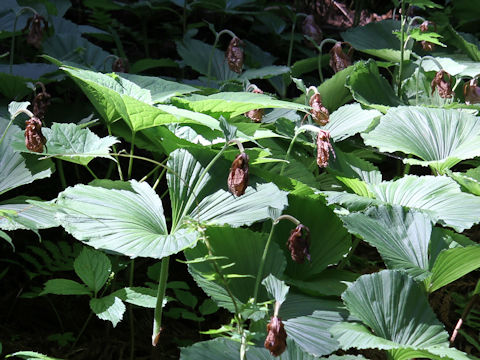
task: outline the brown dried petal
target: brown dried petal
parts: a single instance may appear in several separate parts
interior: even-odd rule
[[[271,355],[276,357],[282,354],[285,350],[287,346],[286,341],[287,335],[283,323],[280,318],[276,316],[272,316],[270,321],[267,325],[267,331],[268,333],[264,343],[265,348],[266,348],[270,351]]]
[[[35,116],[26,121],[25,138],[25,144],[28,150],[35,152],[42,153],[43,151],[43,147],[46,143],[46,139],[43,135],[41,130],[42,126],[42,121]]]
[[[437,89],[440,97],[445,98],[451,98],[453,94],[453,92],[451,86],[451,75],[444,70],[439,70],[436,74],[434,78],[431,83],[432,94],[432,96],[435,91],[435,89]],[[445,75],[447,76],[449,80],[448,82],[444,80]]]
[[[421,45],[424,51],[432,52],[435,48],[435,44],[432,43],[424,40],[422,40],[421,43]]]
[[[330,133],[324,130],[320,130],[317,135],[317,163],[319,167],[327,167],[329,159],[329,153],[331,150],[335,157],[335,154],[333,148],[330,142]]]
[[[342,48],[342,42],[337,42],[330,51],[331,57],[329,63],[330,66],[333,70],[336,73],[346,68],[352,64],[351,57],[353,50],[352,46],[346,55]]]
[[[465,103],[469,105],[469,104],[473,104],[480,103],[480,89],[477,85],[477,80],[472,78],[469,82],[464,85],[464,91]]]
[[[309,261],[311,260],[309,251],[310,239],[310,229],[302,224],[299,224],[296,228],[292,230],[287,242],[288,248],[291,254],[292,260],[300,264],[304,263],[306,257]]]
[[[33,112],[35,116],[42,120],[44,119],[47,108],[50,104],[50,98],[51,98],[50,94],[45,91],[42,91],[36,95],[33,101]]]
[[[46,23],[45,19],[41,16],[36,14],[31,18],[29,20],[27,26],[30,25],[29,30],[27,37],[27,43],[39,49],[41,48],[42,41],[43,35],[43,31],[42,22],[45,28],[46,27]]]
[[[424,21],[419,27],[421,32],[427,32],[429,27],[430,23],[429,21]]]
[[[258,123],[261,122],[262,119],[264,114],[264,109],[254,109],[245,113],[245,116]],[[252,92],[255,93],[263,94],[263,91],[254,85],[253,84],[253,88]]]
[[[311,115],[315,122],[316,123],[322,126],[326,125],[329,121],[329,112],[327,108],[323,106],[321,98],[321,95],[318,93],[316,93],[310,98],[309,103],[312,108],[312,110]]]
[[[233,37],[230,42],[225,55],[229,68],[233,71],[241,74],[244,60],[243,42],[237,37]]]
[[[310,37],[319,45],[323,37],[323,34],[321,28],[316,24],[315,19],[313,15],[308,15],[305,19],[302,25],[302,30],[304,35]],[[309,43],[311,47],[313,45]]]
[[[246,153],[241,153],[236,157],[231,166],[227,182],[230,192],[237,196],[243,195],[245,191],[248,184],[249,158]]]
[[[113,62],[112,67],[112,71],[117,72],[119,72],[128,73],[129,69],[129,63],[127,59],[124,59],[119,57]]]

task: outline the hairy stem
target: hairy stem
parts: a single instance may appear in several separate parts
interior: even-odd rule
[[[476,304],[480,298],[480,294],[474,294],[465,308],[462,314],[455,327],[451,337],[450,339],[450,343],[453,344],[458,333],[463,323],[463,322],[467,317],[471,310]]]
[[[135,349],[135,332],[134,323],[133,310],[133,306],[132,304],[128,304],[129,321],[130,339],[130,360],[134,360],[135,359],[134,355]],[[135,266],[135,261],[133,258],[130,262],[129,284],[129,287],[133,287],[134,274]]]
[[[403,70],[404,54],[405,48],[405,23],[407,18],[405,15],[405,2],[406,1],[402,0],[401,24],[401,28],[400,33],[401,31],[401,37],[400,42],[401,48],[399,69],[398,80],[397,91],[397,95],[400,99],[401,95],[402,76]]]
[[[154,318],[152,338],[152,347],[157,345],[162,328],[161,327],[162,316],[163,306],[163,301],[165,296],[165,292],[167,283],[169,262],[169,256],[162,258],[158,289],[157,294],[157,300],[154,314]]]

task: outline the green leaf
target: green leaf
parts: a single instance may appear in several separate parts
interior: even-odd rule
[[[99,319],[110,321],[114,328],[122,319],[126,308],[123,302],[117,297],[112,294],[101,298],[92,298],[90,301],[90,307],[92,311],[96,314]]]
[[[7,241],[12,247],[14,249],[13,241],[12,240],[10,236],[6,233],[5,232],[0,230],[0,238],[1,238]]]
[[[434,32],[423,32],[418,28],[414,28],[410,31],[408,36],[417,41],[427,41],[434,44],[444,47],[446,47],[446,45],[439,41],[440,40],[437,39],[442,37],[443,36]]]
[[[153,68],[162,67],[171,67],[178,68],[178,64],[174,61],[173,60],[168,58],[158,59],[145,58],[139,60],[132,64],[130,70],[132,74],[136,74]]]
[[[290,72],[290,68],[286,66],[271,65],[263,67],[252,69],[248,69],[241,74],[237,79],[241,81],[255,79],[267,79],[276,76],[289,73]]]
[[[448,42],[454,46],[462,50],[466,54],[474,61],[476,62],[480,61],[480,50],[477,45],[473,43],[468,41],[462,34],[458,32],[449,24],[446,27],[446,33],[445,35],[449,37]]]
[[[345,178],[352,178],[361,180],[366,183],[377,184],[382,181],[382,175],[376,166],[352,153],[345,153],[336,146],[335,151],[336,156],[334,158],[329,160],[328,172],[338,176],[341,176]]]
[[[429,275],[429,259],[428,255],[429,243],[432,230],[432,226],[430,218],[425,214],[411,210],[409,211],[399,206],[380,206],[370,208],[364,213],[352,213],[341,218],[348,230],[352,233],[362,238],[371,245],[376,247],[389,269],[403,269],[413,277],[417,277],[421,280]]]
[[[385,270],[377,273],[362,276],[347,288],[342,297],[343,301],[349,311],[371,329],[371,331],[359,324],[340,323],[332,327],[331,331],[344,350],[353,347],[360,349],[368,348],[391,349],[411,348],[421,350],[428,350],[435,347],[448,347],[448,335],[430,307],[425,293],[420,284],[416,283],[410,276],[403,272],[391,270]]]
[[[0,203],[0,213],[6,211],[12,215],[7,217],[0,215],[0,229],[7,230],[28,229],[32,230],[43,229],[59,226],[58,222],[55,218],[55,209],[51,202],[43,202],[31,200],[29,198],[21,196]]]
[[[133,180],[129,182],[101,182],[101,186],[78,185],[68,188],[58,195],[57,202],[59,210],[57,216],[62,226],[71,234],[79,240],[96,248],[114,251],[132,257],[141,256],[145,257],[160,258],[173,254],[195,243],[198,235],[193,231],[186,229],[179,230],[174,235],[168,235],[161,201],[153,189],[146,183],[140,183]]]
[[[196,297],[189,292],[178,289],[174,289],[174,293],[177,300],[181,302],[182,304],[187,306],[193,309],[196,307],[198,300]]]
[[[404,163],[426,166],[431,166],[441,173],[450,168],[462,160],[472,158],[480,155],[480,124],[475,116],[458,110],[435,109],[420,107],[399,107],[390,109],[380,120],[379,125],[371,132],[362,134],[366,144],[378,148],[383,152],[393,152],[400,151],[418,156],[421,160],[413,159],[405,159]]]
[[[285,300],[288,293],[290,287],[285,284],[285,282],[278,279],[274,275],[270,274],[270,275],[263,279],[262,283],[265,287],[270,295],[275,299],[276,303],[282,304]]]
[[[249,275],[249,277],[240,277],[230,278],[228,282],[230,289],[234,296],[240,300],[240,302],[245,303],[253,296],[253,291],[261,259],[267,239],[267,234],[255,232],[245,229],[235,229],[228,227],[211,227],[206,230],[206,235],[210,244],[213,256],[223,256],[227,259],[216,260],[219,266],[232,265],[221,270],[225,277],[232,274]],[[280,277],[285,267],[285,259],[281,251],[276,244],[271,244],[267,258],[265,262],[262,279],[266,277],[270,274]],[[189,268],[204,278],[215,273],[215,268],[211,262],[189,263]],[[191,260],[203,257],[209,253],[205,245],[199,242],[195,248],[184,250],[186,260]],[[262,287],[259,288],[259,301],[264,301],[269,300],[266,290]],[[210,291],[204,288],[207,294],[213,298],[221,306],[223,305],[217,300],[223,296]],[[215,278],[214,282],[223,287],[224,283],[219,279]],[[203,288],[202,283],[198,284]]]
[[[322,103],[331,113],[335,111],[343,105],[351,101],[352,99],[352,95],[350,91],[346,86],[346,79],[352,74],[354,70],[354,66],[350,66],[338,72],[330,78],[326,80],[318,87],[318,91],[319,91],[322,97]]]
[[[322,129],[330,131],[330,135],[334,142],[338,142],[343,140],[367,129],[374,119],[382,115],[378,110],[363,110],[359,103],[355,104],[344,105],[330,115],[329,123],[322,127]]]
[[[42,295],[48,294],[65,295],[87,295],[91,296],[92,294],[91,290],[86,286],[75,281],[67,279],[51,279],[46,282],[44,286],[44,290],[39,294]]]
[[[411,5],[421,8],[423,10],[425,10],[427,8],[438,8],[440,9],[444,7],[442,6],[437,4],[430,0],[407,0],[405,1]]]
[[[368,107],[372,107],[384,112],[390,107],[395,107],[403,104],[395,94],[393,89],[385,78],[380,75],[375,61],[370,60],[366,62],[357,62],[354,66],[353,72],[347,79],[346,86],[350,89],[355,100]]]
[[[430,284],[428,290],[432,292],[452,282],[474,270],[480,267],[480,246],[475,245],[471,246],[450,249],[442,251],[437,258],[432,269],[432,275],[430,279]]]
[[[208,299],[205,299],[203,303],[199,306],[199,310],[202,315],[209,315],[214,313],[217,312],[218,308],[217,304],[211,299],[207,298]]]
[[[38,156],[34,155],[23,155],[13,150],[11,145],[13,140],[16,135],[22,133],[21,129],[14,125],[10,126],[7,131],[8,121],[0,116],[0,140],[5,133],[5,136],[0,144],[0,194],[22,185],[28,184],[36,180],[48,177],[52,174],[54,166],[51,160],[38,160]]]
[[[353,211],[363,209],[368,205],[385,203],[393,205],[400,205],[405,207],[419,210],[429,215],[433,222],[438,222],[443,225],[449,226],[460,232],[469,228],[480,220],[480,199],[475,196],[461,192],[457,183],[445,176],[425,176],[419,177],[409,175],[395,181],[383,182],[379,184],[368,184],[368,189],[376,199],[370,199],[351,194],[326,191],[325,193],[329,204],[333,203],[342,204]]]
[[[44,360],[61,360],[61,359],[50,357],[46,355],[40,353],[29,351],[19,351],[21,352],[16,352],[12,354],[7,355],[6,358],[14,357],[18,357],[27,360],[37,360],[35,359]]]
[[[154,289],[142,287],[127,287],[118,290],[112,293],[112,295],[128,303],[138,306],[148,308],[155,308],[157,300],[157,291]],[[167,299],[164,297],[163,306],[167,303]]]
[[[74,267],[76,273],[89,288],[96,294],[103,286],[106,282],[111,272],[111,263],[107,256],[103,253],[86,247],[84,247],[81,252],[75,260]]]

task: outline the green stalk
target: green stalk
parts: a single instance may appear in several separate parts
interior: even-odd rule
[[[66,180],[64,172],[63,164],[62,160],[61,160],[57,158],[56,161],[56,166],[60,180],[62,188],[63,189],[65,189],[67,186]]]
[[[15,14],[15,18],[14,22],[12,39],[11,46],[9,64],[9,70],[10,74],[12,74],[13,60],[15,48],[15,43],[16,29],[18,17],[26,10],[33,12],[33,14],[37,14],[36,10],[30,7],[26,6],[27,7],[23,7],[16,13]]]
[[[405,31],[404,33],[405,27],[405,22],[407,18],[406,19],[405,12],[405,2],[406,1],[402,0],[401,24],[401,40],[400,38],[401,47],[400,52],[401,50],[400,58],[399,73],[398,78],[397,95],[400,99],[401,95],[402,76],[403,70],[404,53],[405,45]]]
[[[119,175],[119,179],[123,181],[124,180],[122,171],[120,163],[118,158],[119,157],[114,155],[114,156],[116,160],[118,173]],[[112,136],[111,127],[109,123],[107,121],[106,127],[107,125],[107,130],[109,135]],[[116,146],[117,145],[113,144],[112,147],[115,153],[117,153]]]
[[[232,38],[236,37],[236,36],[232,31],[225,29],[215,34],[215,40],[210,53],[209,58],[207,70],[207,84],[208,86],[210,82],[211,68],[214,52],[219,40],[221,35],[225,33],[229,34]]]
[[[84,165],[85,167],[94,178],[94,179],[98,179],[98,178],[94,172],[90,169],[88,165]]]
[[[291,141],[287,150],[286,156],[285,157],[285,161],[289,161],[288,160],[294,144],[297,138],[300,133],[296,131],[294,136]],[[282,176],[286,166],[287,162],[283,162],[282,165],[279,175]]]
[[[154,318],[152,338],[152,345],[156,346],[162,329],[161,326],[163,306],[163,301],[165,296],[165,292],[167,283],[168,273],[169,260],[169,256],[162,258],[161,267],[157,296],[157,301],[155,309]]]
[[[131,157],[129,158],[129,162],[127,174],[127,178],[131,180],[131,176],[133,164],[133,160],[134,148],[135,138],[136,132],[134,131],[132,131],[131,142],[131,146],[130,153]]]
[[[323,77],[322,66],[321,62],[322,58],[323,46],[327,43],[331,43],[335,44],[339,41],[330,38],[324,39],[318,46],[317,44],[311,37],[307,36],[306,37],[307,39],[311,41],[311,42],[317,49],[319,53],[318,58],[318,69],[320,81],[323,83],[324,79]]]
[[[129,319],[130,337],[130,360],[134,360],[135,344],[135,332],[134,323],[133,312],[133,308],[132,304],[128,304]],[[133,287],[134,273],[134,269],[135,261],[133,258],[130,262],[129,284],[129,287]]]
[[[273,237],[274,230],[277,222],[276,220],[272,222],[272,224],[271,229],[262,256],[257,274],[256,279],[253,296],[253,304],[256,304],[257,302],[258,293],[262,276],[264,268],[264,266],[267,256],[270,244]]]

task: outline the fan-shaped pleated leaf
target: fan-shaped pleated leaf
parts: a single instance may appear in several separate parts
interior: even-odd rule
[[[146,183],[132,181],[128,183],[118,182],[99,182],[105,186],[78,185],[68,188],[60,194],[57,199],[58,212],[57,217],[62,226],[77,239],[97,248],[109,250],[124,254],[131,257],[137,256],[159,258],[173,254],[197,242],[197,235],[195,231],[187,229],[181,229],[174,234],[168,235],[161,201],[153,189]]]
[[[409,211],[399,206],[380,206],[370,208],[364,213],[352,213],[346,216],[341,217],[345,225],[350,232],[361,237],[371,245],[376,247],[387,265],[391,269],[404,269],[413,277],[423,278],[428,276],[429,266],[429,259],[428,252],[432,226],[430,218],[425,214],[411,210]]]
[[[376,117],[383,115],[377,110],[363,110],[359,103],[354,104],[344,105],[330,115],[329,121],[322,129],[330,131],[331,138],[336,142],[341,141],[360,132],[365,131]]]
[[[429,215],[433,221],[453,228],[459,232],[469,228],[480,221],[480,198],[461,192],[458,184],[450,178],[443,176],[406,176],[398,180],[367,185],[375,199],[366,198],[354,194],[334,192],[325,192],[329,203],[342,204],[353,211],[364,209],[368,205],[385,203],[393,205],[400,205],[405,207],[419,210]]]
[[[35,230],[59,226],[58,222],[55,218],[55,208],[48,206],[52,203],[47,203],[29,200],[24,197],[19,197],[0,203],[0,212],[6,211],[12,216],[6,217],[0,216],[0,229],[6,230],[27,229]]]
[[[438,109],[419,107],[399,107],[391,109],[381,118],[378,126],[372,131],[362,135],[367,145],[377,147],[383,152],[392,152],[401,151],[408,154],[412,154],[422,159],[405,159],[404,162],[424,166],[433,166],[440,174],[460,161],[480,155],[480,121],[473,115],[454,109]]]
[[[329,160],[329,164],[328,169],[329,173],[343,177],[358,179],[366,183],[377,184],[382,181],[382,175],[376,166],[352,153],[346,153],[335,147],[335,157]]]
[[[278,278],[271,274],[262,281],[262,285],[264,285],[268,292],[273,298],[276,302],[282,304],[285,300],[288,293],[290,287],[286,285],[284,281],[279,280]]]

